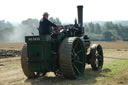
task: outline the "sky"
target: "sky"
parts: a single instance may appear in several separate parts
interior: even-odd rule
[[[50,15],[50,17],[54,17],[54,18],[58,17],[61,21],[63,23],[74,22],[74,19],[77,18],[77,5],[82,5],[84,6],[83,11],[83,20],[84,22],[91,21],[113,21],[124,20],[128,20],[128,10],[127,12],[128,4],[128,0],[0,0],[0,20],[3,20],[13,22],[20,22],[29,18],[35,18],[39,20],[44,12],[48,12]]]

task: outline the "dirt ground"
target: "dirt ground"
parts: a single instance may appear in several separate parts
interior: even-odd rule
[[[48,76],[52,76],[50,77],[46,77],[35,79],[27,79],[22,71],[21,65],[20,56],[16,57],[2,58],[0,58],[0,85],[72,85],[76,84],[74,85],[83,85],[94,84],[96,81],[94,78],[93,82],[88,83],[86,82],[90,80],[88,79],[87,81],[78,79],[79,80],[68,80],[63,78],[63,76],[56,77],[55,78],[53,73],[48,73]],[[101,42],[100,44],[103,46],[104,56],[104,64],[106,64],[110,63],[115,60],[121,59],[121,60],[125,59],[124,60],[128,59],[128,57],[125,56],[128,56],[128,44],[127,42],[123,43],[105,43]],[[0,49],[21,49],[23,45],[23,43],[0,43]],[[86,68],[87,72],[91,71],[89,70],[90,66],[87,66]],[[71,84],[70,83],[70,82],[74,82]],[[98,43],[97,41],[96,43]]]

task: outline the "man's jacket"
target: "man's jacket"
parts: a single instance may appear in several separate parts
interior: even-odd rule
[[[50,27],[52,26],[56,27],[56,25],[49,21],[47,18],[43,17],[40,21],[39,28],[39,34],[42,35],[47,35],[51,33],[51,31]]]

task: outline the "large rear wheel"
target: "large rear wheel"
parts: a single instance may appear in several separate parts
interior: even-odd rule
[[[27,45],[23,45],[25,46],[22,48],[21,60],[21,63],[22,69],[24,73],[26,76],[26,77],[30,78],[34,78],[35,77],[35,73],[30,71],[29,66],[27,52]]]
[[[59,50],[60,52],[59,62],[61,70],[65,78],[71,79],[75,79],[83,75],[83,74],[85,70],[85,66],[86,60],[85,62],[86,56],[84,45],[81,39],[76,37],[70,37],[65,39],[64,39],[61,45]]]

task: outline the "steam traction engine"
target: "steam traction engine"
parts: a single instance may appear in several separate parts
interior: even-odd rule
[[[60,73],[66,78],[71,79],[76,79],[83,75],[85,70],[85,64],[91,64],[92,70],[99,70],[102,68],[103,64],[103,53],[101,45],[97,44],[95,44],[90,47],[90,43],[89,39],[87,35],[84,35],[83,20],[83,6],[78,6],[78,24],[76,20],[74,25],[70,24],[72,25],[59,26],[53,31],[51,35],[35,36],[27,36],[26,35],[25,40],[27,44],[25,44],[22,50],[21,63],[24,74],[29,78],[32,78],[38,75],[38,73],[42,73],[45,75],[46,72],[54,72],[56,75]],[[87,53],[89,46],[90,48],[90,53],[87,54]]]

